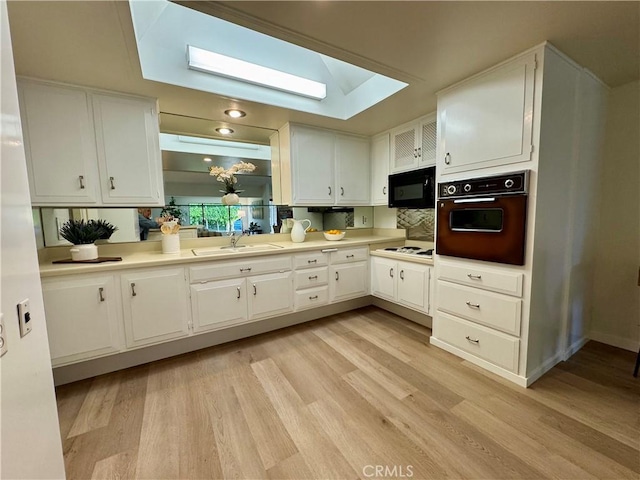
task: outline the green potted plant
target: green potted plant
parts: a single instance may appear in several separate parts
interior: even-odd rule
[[[73,261],[93,260],[98,258],[98,249],[94,242],[101,239],[107,240],[118,228],[103,220],[78,220],[70,219],[61,226],[60,231],[60,235],[75,246],[70,250]]]
[[[172,196],[168,205],[163,208],[161,212],[161,217],[174,218],[172,219],[176,220],[180,225],[181,221],[182,212],[180,208],[176,205],[175,198]]]

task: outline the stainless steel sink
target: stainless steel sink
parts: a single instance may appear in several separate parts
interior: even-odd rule
[[[195,256],[208,256],[225,254],[246,253],[280,250],[285,247],[271,244],[256,244],[254,245],[237,245],[236,247],[226,246],[211,247],[195,249],[191,249]]]

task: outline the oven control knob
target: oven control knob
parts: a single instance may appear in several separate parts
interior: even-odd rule
[[[471,191],[471,185],[469,184],[465,184],[463,188],[466,193],[467,191],[467,193]]]
[[[456,189],[455,185],[449,185],[446,190],[447,192],[447,194],[452,195],[456,193]]]
[[[507,179],[504,184],[506,188],[510,188],[514,186],[514,181],[511,179]]]

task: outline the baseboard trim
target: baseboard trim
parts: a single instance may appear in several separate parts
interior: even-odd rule
[[[612,346],[631,351],[636,352],[640,349],[640,341],[628,338],[621,337],[614,335],[593,331],[589,332],[589,339]]]
[[[250,323],[169,341],[161,344],[144,347],[128,351],[58,367],[53,369],[54,384],[57,386],[163,359],[269,332],[313,320],[371,305],[373,296],[366,296],[338,303]]]
[[[563,360],[563,356],[561,352],[548,359],[541,365],[537,368],[532,371],[526,378],[526,386],[528,387],[559,363]]]
[[[579,339],[569,346],[565,352],[564,356],[563,361],[567,360],[582,348],[590,339],[590,338],[585,336]]]
[[[374,296],[371,303],[375,306],[383,309],[402,317],[431,329],[432,329],[432,317],[427,315],[383,299]]]

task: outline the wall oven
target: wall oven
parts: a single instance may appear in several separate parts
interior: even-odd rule
[[[435,176],[435,167],[429,167],[412,171],[389,175],[389,187],[388,206],[391,208],[434,208],[435,204],[435,193],[436,189]]]
[[[437,229],[436,254],[516,265],[524,265],[527,201],[529,170],[509,174],[440,183],[438,187]]]

